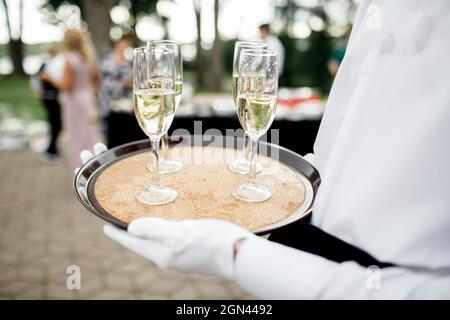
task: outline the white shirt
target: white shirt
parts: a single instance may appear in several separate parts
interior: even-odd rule
[[[46,65],[46,70],[50,77],[54,80],[58,82],[62,81],[64,73],[64,68],[65,62],[64,55],[60,53],[54,57],[50,59]]]
[[[380,261],[394,263],[397,267],[383,268],[376,274],[353,262],[337,263],[300,251],[259,239],[245,241],[238,254],[236,262],[236,279],[243,288],[256,295],[265,298],[358,298],[450,298],[450,91],[449,87],[450,67],[449,52],[450,2],[446,0],[424,1],[374,1],[362,2],[357,14],[345,57],[335,79],[315,145],[315,165],[321,174],[322,182],[314,205],[313,224],[334,235],[366,251]],[[374,276],[378,278],[378,285],[373,285]]]
[[[267,43],[267,49],[270,50],[274,51],[278,53],[278,61],[277,59],[278,64],[278,68],[279,76],[281,76],[283,72],[284,64],[284,59],[285,51],[283,45],[279,39],[275,36],[271,34],[269,34],[263,41]]]

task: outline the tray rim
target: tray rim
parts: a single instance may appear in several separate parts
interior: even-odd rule
[[[283,164],[296,172],[301,178],[305,186],[305,193],[306,197],[299,209],[287,217],[273,224],[251,231],[257,235],[265,235],[275,230],[277,230],[304,219],[311,213],[314,201],[316,197],[318,187],[320,186],[321,180],[318,170],[302,156],[287,148],[261,140],[258,145],[264,145],[270,148],[277,148],[296,158],[301,160],[312,169],[312,176],[315,176],[315,181],[310,181],[301,170],[285,161],[278,160]],[[98,166],[90,175],[86,182],[85,190],[88,203],[82,197],[78,189],[78,182],[83,172],[101,157],[111,154],[115,155],[116,151],[124,149],[128,146],[144,144],[150,146],[149,139],[142,139],[117,146],[106,151],[92,158],[80,167],[73,180],[74,192],[79,202],[89,211],[104,221],[111,223],[120,228],[125,229],[129,225],[106,211],[102,214],[89,202],[93,201],[89,199],[89,186],[94,178],[99,175],[98,171],[103,171],[108,167],[124,158],[144,152],[148,147],[143,148],[119,155],[105,163]],[[185,137],[189,137],[191,141],[195,141],[195,135],[178,135],[169,137],[170,142],[177,140],[178,144]],[[234,139],[235,144],[232,146],[239,146],[239,141],[243,138],[235,136],[224,136],[225,139]],[[208,141],[204,141],[205,135],[199,135],[203,144]]]

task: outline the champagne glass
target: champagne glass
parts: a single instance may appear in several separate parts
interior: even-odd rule
[[[238,68],[240,55],[241,51],[246,49],[253,50],[263,50],[268,48],[266,43],[259,42],[237,41],[234,48],[233,68],[232,79],[232,93],[234,102],[237,109],[237,92]],[[236,159],[228,164],[228,168],[233,172],[241,174],[248,174],[250,170],[250,141],[246,134],[244,134],[243,143],[243,156]],[[259,162],[256,165],[256,171],[259,172],[262,170],[262,166]]]
[[[148,48],[152,48],[152,47],[169,49],[173,51],[174,57],[176,77],[175,87],[176,91],[175,103],[175,110],[177,110],[179,106],[181,101],[183,80],[183,64],[181,52],[181,46],[180,42],[176,41],[168,40],[155,40],[147,43]],[[161,156],[159,160],[159,166],[160,174],[167,174],[174,173],[180,171],[183,167],[183,163],[174,159],[170,159],[168,141],[168,135],[169,134],[165,133],[161,140]],[[153,167],[152,163],[148,163],[147,168],[151,171]]]
[[[266,133],[273,121],[275,115],[277,103],[278,74],[277,65],[277,52],[266,50],[242,50],[239,61],[238,72],[237,95],[237,104],[239,121],[251,141],[250,158],[250,165],[249,180],[233,189],[232,194],[237,199],[248,202],[261,202],[269,199],[272,195],[270,191],[263,185],[258,183],[256,177],[256,161],[259,138]]]
[[[151,185],[138,193],[136,199],[143,203],[151,205],[161,205],[174,201],[177,197],[177,193],[174,189],[160,185],[159,160],[159,154],[158,154],[161,137],[166,134],[174,118],[176,104],[175,100],[176,96],[176,71],[173,52],[171,49],[142,47],[134,49],[133,72],[133,81],[134,109],[137,120],[141,128],[151,141],[153,160],[153,164]]]

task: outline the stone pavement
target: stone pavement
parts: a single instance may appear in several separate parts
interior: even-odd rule
[[[113,242],[102,233],[103,221],[89,213],[77,202],[72,189],[72,174],[63,161],[53,164],[49,164],[39,161],[35,154],[28,150],[0,152],[0,170],[1,174],[0,197],[0,299],[244,299],[252,297],[243,292],[233,283],[219,278],[162,271],[153,264]],[[68,290],[66,286],[67,268],[71,265],[78,265],[81,270],[81,289]]]

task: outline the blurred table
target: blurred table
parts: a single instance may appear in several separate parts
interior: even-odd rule
[[[274,131],[269,131],[269,136],[262,136],[263,140],[283,146],[302,155],[313,151],[313,146],[324,110],[324,103],[317,92],[309,88],[300,88],[294,89],[280,88],[279,92],[277,109],[274,122],[270,130],[278,129],[278,137],[274,140],[271,135]],[[178,109],[172,125],[169,130],[170,135],[181,128],[187,131],[175,133],[176,134],[204,134],[208,130],[217,128],[223,135],[227,135],[227,129],[240,131],[239,137],[243,135],[243,131],[236,114],[236,109],[230,94],[224,93],[203,93],[192,95],[193,89],[189,86],[183,89],[182,103]],[[114,117],[110,117],[109,124],[114,128],[108,138],[114,142],[108,145],[110,147],[145,138],[144,134],[138,126],[133,114],[122,114],[116,113]],[[211,130],[208,134],[214,134]],[[126,131],[122,130],[126,126]]]
[[[313,151],[313,146],[317,133],[320,124],[320,120],[303,120],[299,121],[279,120],[275,120],[271,128],[272,129],[279,129],[279,145],[285,147],[302,155]],[[175,117],[175,118],[169,132],[171,134],[178,129],[186,129],[191,134],[203,133],[209,129],[218,129],[224,136],[227,129],[233,129],[234,130],[242,128],[237,118],[238,117],[226,117],[212,116],[210,117]],[[201,121],[201,132],[196,132],[194,127],[196,121]],[[268,135],[267,141],[274,143]]]
[[[277,110],[275,119],[271,129],[278,129],[279,133],[278,142],[271,139],[270,135],[262,138],[270,142],[275,143],[294,151],[302,155],[313,151],[313,146],[324,110],[324,103],[317,91],[310,88],[300,88],[294,89],[280,88],[279,93]],[[188,95],[183,97],[183,102],[179,109],[169,132],[171,134],[178,129],[185,129],[191,134],[203,134],[206,130],[213,129],[218,129],[224,136],[227,129],[237,130],[242,128],[237,117],[234,102],[229,94],[217,94],[210,93],[206,94],[199,94],[194,97]],[[199,128],[195,130],[195,121],[202,121],[196,124]],[[186,90],[183,87],[183,96]]]

